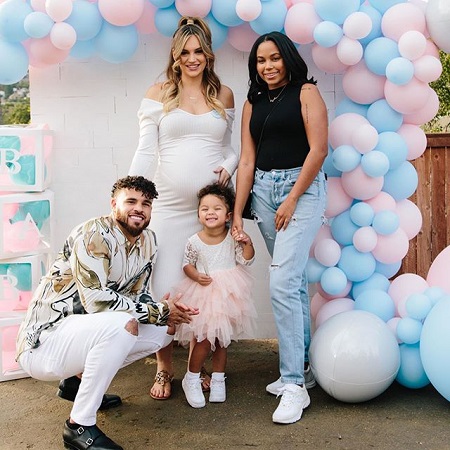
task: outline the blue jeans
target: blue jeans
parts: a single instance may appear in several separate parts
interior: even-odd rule
[[[294,214],[286,230],[276,231],[274,217],[278,208],[288,195],[300,174],[301,168],[268,171],[256,170],[253,188],[252,207],[256,215],[256,221],[272,259],[270,270],[270,296],[278,334],[280,374],[284,383],[303,384],[305,357],[308,353],[310,341],[310,305],[306,269],[310,248],[319,229],[323,222],[326,203],[326,185],[324,173],[320,171],[305,193],[299,198]]]

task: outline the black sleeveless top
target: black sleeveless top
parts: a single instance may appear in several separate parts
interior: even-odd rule
[[[269,171],[273,169],[290,169],[302,166],[310,149],[301,113],[300,92],[302,86],[288,84],[285,90],[281,93],[284,86],[270,91],[262,91],[252,105],[252,115],[250,121],[250,132],[257,148],[259,146],[256,164],[257,168],[264,171]],[[271,109],[275,108],[268,118],[264,127],[261,144],[259,142],[264,122]],[[275,96],[280,95],[274,102],[270,102],[268,94],[272,100]]]

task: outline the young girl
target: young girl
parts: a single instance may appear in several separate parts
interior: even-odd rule
[[[251,297],[252,279],[247,267],[254,261],[254,248],[250,238],[244,231],[238,241],[231,237],[228,227],[234,204],[234,194],[231,188],[213,182],[198,192],[198,217],[203,228],[200,232],[190,237],[186,245],[183,267],[186,277],[176,291],[183,292],[183,301],[187,304],[198,307],[201,313],[188,324],[183,324],[178,328],[176,338],[181,345],[193,345],[188,366],[188,370],[182,381],[182,386],[189,404],[196,409],[205,406],[205,398],[202,390],[200,372],[209,352],[213,351],[212,360],[213,371],[210,387],[209,402],[224,402],[226,398],[225,379],[225,371],[227,356],[227,348],[231,342],[239,337],[252,338],[256,312]]]

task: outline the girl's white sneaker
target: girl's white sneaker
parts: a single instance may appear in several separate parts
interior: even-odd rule
[[[216,377],[214,372],[211,378],[209,402],[225,402],[226,398],[226,392],[225,377],[224,376],[220,377]]]

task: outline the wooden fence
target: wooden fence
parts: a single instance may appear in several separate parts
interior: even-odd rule
[[[412,162],[418,172],[418,188],[410,200],[416,204],[422,213],[423,222],[422,229],[416,237],[410,241],[410,246],[408,254],[404,259],[399,273],[413,273],[426,278],[431,264],[439,253],[450,244],[450,134],[427,134],[427,148],[423,155]]]

